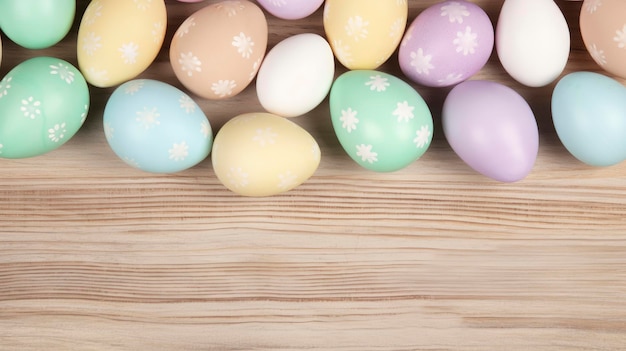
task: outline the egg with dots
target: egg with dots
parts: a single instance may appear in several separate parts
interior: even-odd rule
[[[212,4],[200,9],[186,18],[174,34],[169,51],[170,62],[177,78],[185,87],[198,96],[209,99],[222,99],[234,96],[244,90],[255,77],[265,54],[268,40],[268,25],[262,10],[251,1],[224,1]]]
[[[235,193],[246,196],[267,196],[274,195],[288,191],[300,185],[312,176],[318,167],[321,155],[319,146],[313,137],[304,129],[288,119],[268,113],[247,113],[232,118],[220,129],[215,138],[212,154],[212,163],[215,174],[222,184]]]
[[[335,56],[342,65],[349,69],[376,69],[386,61],[398,47],[406,26],[408,14],[408,5],[406,0],[326,0],[324,7],[323,20],[324,29]]]
[[[0,158],[24,158],[42,155],[58,148],[75,135],[86,120],[90,101],[88,85],[78,69],[66,61],[53,57],[39,56],[22,62],[12,69],[0,82]]]
[[[30,49],[42,49],[50,47],[61,41],[69,32],[73,23],[76,11],[76,0],[21,0],[19,1],[2,1],[0,4],[0,27],[5,34],[14,42],[23,47]]]
[[[332,51],[327,41],[321,36],[311,33],[304,33],[288,37],[273,47],[268,53],[260,67],[256,82],[257,97],[264,109],[271,113],[286,117],[296,117],[307,113],[319,105],[327,95],[334,79],[335,63]]]
[[[400,45],[398,57],[401,70],[409,79],[422,85],[432,87],[441,87],[454,85],[469,78],[479,71],[487,62],[492,52],[494,43],[494,31],[489,17],[479,6],[467,1],[446,1],[429,7],[419,14],[408,28]]]
[[[583,3],[580,14],[580,30],[586,48],[595,62],[603,69],[612,74],[626,79],[626,2],[622,0],[614,0],[592,1],[588,0]]]
[[[132,167],[151,173],[175,173],[192,167],[204,160],[210,153],[213,137],[212,130],[208,120],[201,109],[190,96],[175,87],[163,82],[149,79],[135,79],[120,85],[111,95],[106,104],[103,117],[103,124],[106,138],[110,147],[119,158]]]
[[[78,29],[77,46],[77,56],[79,68],[89,83],[97,87],[113,87],[136,77],[149,67],[156,57],[164,41],[167,17],[164,0],[95,0],[90,2],[84,13]]]
[[[570,48],[570,34],[568,25],[560,9],[553,0],[505,0],[496,25],[496,50],[501,64],[511,77],[520,83],[530,87],[541,87],[549,84],[558,78],[563,71],[568,61]]]
[[[276,17],[289,20],[301,19],[307,17],[315,12],[322,4],[325,0],[257,0],[260,5],[267,11]]]
[[[478,172],[492,179],[503,182],[513,182],[521,180],[529,174],[534,166],[538,151],[538,128],[533,112],[524,98],[511,88],[496,82],[481,80],[470,80],[458,84],[449,93],[445,99],[442,111],[442,124],[445,137],[456,154],[469,166]]]
[[[340,143],[347,154],[359,165],[370,170],[380,172],[390,172],[404,168],[422,156],[429,147],[433,134],[433,122],[430,110],[418,92],[405,82],[395,76],[375,70],[353,70],[340,75],[331,88],[330,97],[330,111],[333,128]]]

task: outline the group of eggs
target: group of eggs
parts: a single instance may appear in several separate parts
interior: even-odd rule
[[[337,138],[347,154],[362,167],[381,173],[402,169],[421,157],[431,144],[434,120],[426,103],[410,83],[377,69],[396,52],[401,71],[411,82],[430,87],[452,87],[443,104],[442,121],[445,137],[458,156],[475,170],[497,181],[511,182],[523,179],[533,168],[538,150],[538,130],[533,112],[522,96],[506,85],[484,80],[468,80],[486,64],[495,46],[502,67],[519,83],[532,87],[546,86],[559,78],[567,63],[570,47],[570,29],[554,0],[504,0],[495,30],[487,14],[476,4],[463,0],[447,0],[426,8],[408,25],[408,0],[257,0],[258,5],[246,0],[213,2],[190,15],[177,29],[168,48],[171,67],[180,83],[197,97],[218,100],[238,95],[256,78],[256,94],[265,111],[234,116],[214,136],[208,118],[190,95],[169,84],[151,79],[135,79],[154,61],[164,42],[167,18],[165,0],[91,0],[82,17],[77,35],[77,68],[62,59],[38,56],[18,64],[0,82],[0,159],[38,156],[59,147],[77,132],[87,117],[90,102],[88,83],[96,87],[116,87],[106,103],[103,118],[105,136],[112,150],[127,164],[148,172],[173,173],[192,167],[207,158],[210,152],[215,175],[228,189],[245,196],[266,196],[288,191],[310,178],[320,164],[320,149],[313,136],[288,118],[306,115],[329,96],[330,116]],[[559,139],[576,158],[591,165],[606,166],[626,160],[626,87],[610,76],[589,72],[573,72],[558,80],[552,96],[552,116]],[[37,49],[53,46],[68,34],[76,12],[76,0],[22,0],[3,4],[0,13],[0,28],[11,40],[26,48]],[[626,3],[621,0],[584,0],[580,17],[581,33],[591,57],[608,73],[626,79]],[[266,53],[269,31],[264,11],[285,20],[300,20],[322,7],[325,37],[310,32],[285,38]],[[335,80],[335,59],[348,69]]]

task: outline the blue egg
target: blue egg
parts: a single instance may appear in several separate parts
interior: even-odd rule
[[[626,87],[614,79],[601,74],[590,72],[574,72],[563,77],[556,85],[552,97],[552,115],[555,128],[559,138],[568,151],[575,157],[584,163],[594,166],[610,166],[621,162],[626,159]]]
[[[105,135],[110,146],[117,156],[131,166],[151,173],[173,173],[193,167],[205,159],[210,153],[213,140],[212,130],[209,121],[199,106],[186,94],[175,87],[159,81],[146,79],[139,79],[129,81],[119,86],[110,97],[106,104],[103,119]]]

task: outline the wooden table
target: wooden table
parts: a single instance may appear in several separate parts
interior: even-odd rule
[[[324,155],[319,169],[309,181],[287,194],[266,198],[245,198],[229,192],[216,179],[209,160],[192,169],[173,175],[152,175],[129,168],[112,153],[105,140],[102,125],[103,107],[113,89],[91,88],[93,104],[85,125],[69,143],[45,156],[19,160],[0,160],[0,350],[527,350],[626,350],[626,163],[604,169],[588,167],[571,157],[556,137],[549,114],[552,86],[530,89],[517,84],[503,71],[495,55],[476,77],[503,82],[525,95],[535,112],[540,129],[540,152],[535,168],[525,180],[512,184],[497,183],[474,172],[455,155],[441,134],[440,111],[446,91],[416,87],[428,102],[436,121],[435,141],[424,157],[402,171],[382,175],[359,168],[342,150],[331,128],[327,101],[307,116],[294,119],[317,139]],[[241,113],[261,110],[252,86],[239,96],[219,102],[197,99],[216,129],[229,118]],[[78,18],[70,35],[59,44],[47,50],[31,51],[17,47],[5,37],[1,75],[29,56],[52,55],[74,62]],[[558,1],[572,29],[572,53],[565,73],[577,70],[598,70],[584,49],[577,24],[581,2]],[[271,45],[292,34],[309,31],[322,33],[321,10],[306,20],[290,22],[268,16]],[[169,1],[168,43],[183,18],[212,1],[192,5]],[[180,87],[173,74],[165,47],[144,77],[160,79]],[[496,22],[502,0],[476,0]],[[410,0],[410,20],[437,0]],[[380,69],[400,75],[395,58]],[[78,12],[82,15],[87,1],[79,1]]]

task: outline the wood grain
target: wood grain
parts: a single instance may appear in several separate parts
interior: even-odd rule
[[[414,86],[426,99],[437,121],[435,141],[424,157],[402,171],[381,175],[361,169],[345,155],[332,132],[327,101],[307,116],[294,119],[318,140],[323,154],[321,166],[311,180],[289,193],[268,198],[244,198],[231,193],[218,183],[208,160],[190,170],[174,175],[152,175],[131,169],[118,160],[106,144],[102,127],[102,109],[112,89],[91,88],[93,105],[84,128],[63,147],[44,156],[20,160],[0,160],[0,350],[533,350],[625,350],[626,342],[626,164],[599,169],[583,165],[570,156],[555,136],[550,117],[550,97],[553,87],[528,89],[510,80],[494,56],[476,78],[500,81],[514,88],[528,99],[540,125],[540,153],[534,170],[525,180],[512,184],[499,184],[473,172],[453,153],[440,132],[440,108],[447,91]],[[252,86],[237,97],[221,102],[196,99],[216,128],[236,114],[261,110]],[[70,35],[52,49],[33,51],[22,49],[3,37],[4,53],[1,75],[29,56],[52,55],[75,63],[76,22]],[[572,30],[572,51],[566,71],[598,70],[583,47],[577,23],[580,2],[559,1]],[[307,32],[323,33],[320,10],[313,17],[292,23],[268,16],[271,46],[291,34]],[[167,42],[185,17],[214,0],[192,5],[169,1]],[[165,47],[143,77],[156,78],[180,87],[173,74]],[[476,0],[496,22],[502,0]],[[410,0],[410,19],[437,0]],[[381,70],[401,75],[393,58]],[[88,2],[78,1],[80,14]]]

